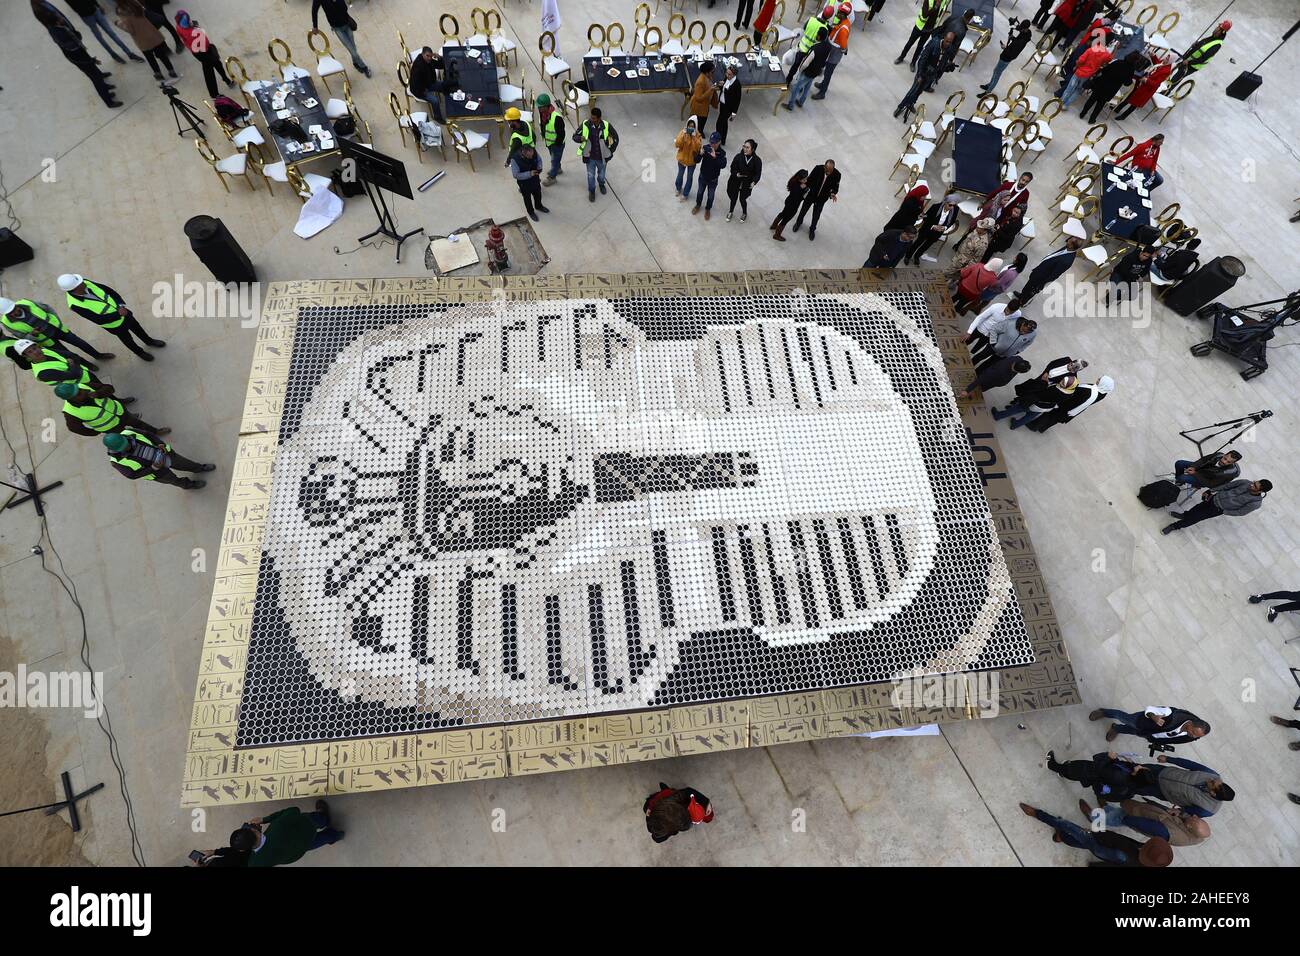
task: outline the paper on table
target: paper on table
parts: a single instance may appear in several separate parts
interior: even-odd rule
[[[478,100],[468,100],[464,103],[467,110],[476,111],[479,107],[480,104]]]
[[[288,118],[292,115],[292,111],[287,109],[278,109],[276,113],[277,118],[284,119]]]

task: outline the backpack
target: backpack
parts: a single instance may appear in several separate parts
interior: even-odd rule
[[[213,107],[222,122],[231,125],[244,123],[252,112],[227,96],[219,95],[213,99]]]
[[[1169,480],[1161,480],[1143,486],[1139,491],[1138,496],[1139,500],[1149,508],[1160,508],[1169,506],[1177,500],[1180,494],[1179,484]]]

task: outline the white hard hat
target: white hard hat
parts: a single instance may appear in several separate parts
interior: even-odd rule
[[[36,344],[36,343],[28,339],[23,339],[15,342],[14,347],[15,351],[20,354]]]
[[[1113,379],[1110,376],[1106,375],[1100,378],[1097,383],[1098,390],[1104,394],[1113,391],[1115,384]]]
[[[13,311],[16,305],[14,301],[8,298],[0,297],[0,315],[8,315]]]
[[[81,285],[84,281],[84,277],[78,274],[64,274],[59,276],[57,282],[61,290],[65,292],[71,291]]]

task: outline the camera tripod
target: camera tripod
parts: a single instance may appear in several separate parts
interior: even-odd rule
[[[1237,430],[1212,453],[1217,455],[1222,452],[1257,424],[1272,416],[1271,410],[1260,410],[1235,419],[1180,431],[1180,435],[1197,445],[1198,456],[1205,456],[1203,445],[1207,442],[1235,429]],[[1194,437],[1195,432],[1209,432],[1200,438]]]
[[[201,139],[204,135],[200,128],[204,125],[204,120],[198,116],[193,105],[181,99],[176,89],[164,83],[160,84],[160,88],[168,98],[177,127],[179,136],[184,137],[187,132],[193,132]]]

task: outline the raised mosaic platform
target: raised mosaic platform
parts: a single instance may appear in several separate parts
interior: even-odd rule
[[[264,308],[191,730],[184,804],[261,800],[541,772],[975,717],[973,706],[942,709],[891,705],[891,677],[998,671],[1000,709],[1013,712],[1077,702],[1072,674],[983,405],[956,401],[950,380],[967,381],[970,365],[941,286],[919,273],[880,283],[867,273],[805,272],[308,282],[273,285]]]

